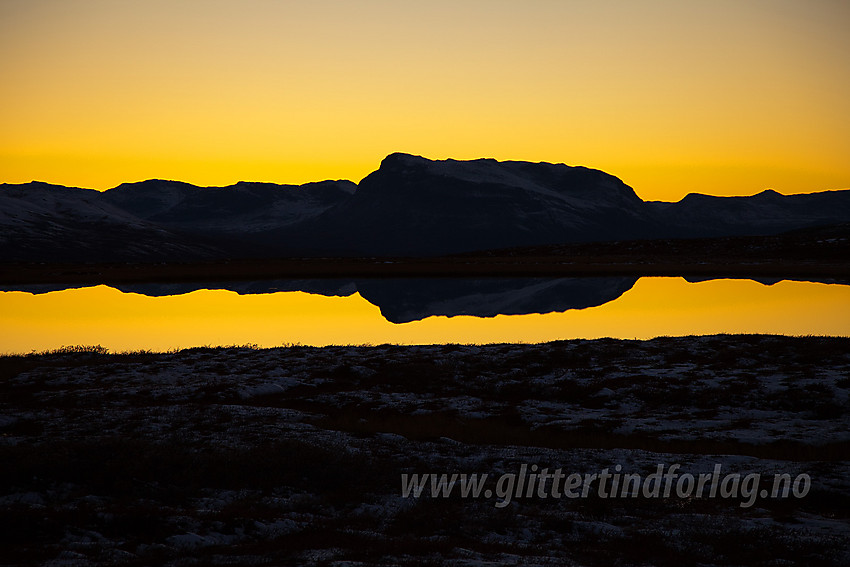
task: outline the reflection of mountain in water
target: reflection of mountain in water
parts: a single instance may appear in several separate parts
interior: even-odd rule
[[[326,296],[350,296],[358,290],[354,281],[341,279],[314,279],[310,280],[276,280],[209,282],[167,283],[151,283],[123,284],[112,286],[124,293],[135,293],[154,297],[180,295],[200,290],[227,290],[243,295],[301,291],[307,293]]]
[[[698,283],[711,281],[719,279],[724,279],[751,280],[766,286],[770,286],[786,280],[788,278],[772,277],[729,278],[725,277],[697,276],[685,276],[682,278],[689,283]],[[813,278],[809,277],[798,281],[804,281],[812,283],[820,283],[834,285],[850,285],[850,281],[843,278]]]
[[[448,316],[467,315],[481,317],[491,317],[501,314],[508,315],[559,312],[601,305],[614,300],[633,287],[638,277],[589,277],[585,278],[498,278],[476,279],[447,278],[407,279],[400,278],[351,280],[332,279],[298,280],[276,280],[249,282],[130,284],[116,286],[121,292],[157,296],[179,295],[202,289],[216,289],[229,290],[241,294],[253,294],[298,291],[327,296],[349,296],[358,291],[364,299],[379,307],[383,316],[392,323],[405,323],[433,316]],[[43,293],[67,288],[67,286],[50,285],[17,288],[32,293]]]
[[[379,307],[383,316],[392,323],[404,323],[438,315],[447,316],[468,315],[480,317],[491,317],[501,314],[506,315],[559,312],[601,305],[614,300],[632,287],[638,279],[633,277],[601,278],[500,278],[477,279],[443,278],[411,279],[404,278],[349,280],[329,279],[321,280],[283,280],[252,282],[227,282],[212,284],[139,284],[118,286],[121,291],[156,296],[187,293],[199,289],[226,289],[242,294],[249,294],[300,291],[327,296],[347,296],[357,292],[366,300]]]
[[[638,278],[632,277],[594,278],[500,278],[472,280],[444,278],[434,279],[365,280],[357,282],[357,289],[366,300],[378,306],[386,319],[394,323],[405,323],[437,315],[447,316],[468,315],[480,317],[491,317],[501,314],[508,315],[559,312],[601,305],[614,300],[633,287]]]
[[[298,291],[325,296],[349,296],[358,292],[366,300],[380,308],[382,315],[390,322],[403,323],[424,319],[431,316],[451,316],[466,315],[480,317],[493,317],[497,315],[540,314],[598,306],[615,300],[634,286],[638,277],[579,277],[575,278],[421,278],[275,280],[243,282],[165,283],[126,284],[113,286],[125,293],[133,293],[156,297],[180,295],[204,289],[233,291],[241,295]],[[0,287],[0,291],[21,291],[38,294],[76,287],[61,284],[47,284],[13,287]],[[765,286],[777,283],[780,279],[756,279]],[[706,281],[712,278],[686,277],[690,283]],[[846,281],[825,280],[819,283],[841,284],[848,285]]]

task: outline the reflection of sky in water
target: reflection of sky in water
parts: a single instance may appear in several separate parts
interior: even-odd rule
[[[195,346],[255,343],[265,347],[297,342],[304,345],[397,343],[402,344],[446,343],[537,342],[561,339],[610,337],[643,339],[661,335],[733,333],[821,334],[850,336],[850,286],[784,281],[768,286],[749,280],[715,280],[691,284],[680,278],[642,278],[633,285],[613,277],[597,296],[588,295],[585,283],[534,280],[529,297],[522,297],[525,288],[454,288],[429,297],[422,286],[391,289],[386,280],[353,293],[350,287],[331,297],[296,291],[245,295],[223,290],[198,290],[180,295],[153,297],[100,286],[32,295],[25,292],[0,292],[0,352],[27,352],[80,344],[100,344],[112,350],[167,349]],[[543,309],[568,310],[544,314],[445,317],[477,302],[474,313],[531,311],[542,300]],[[378,303],[396,321],[434,313],[441,314],[399,324],[388,321],[377,306],[365,301],[364,296]]]

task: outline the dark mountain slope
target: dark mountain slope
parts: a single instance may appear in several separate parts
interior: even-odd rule
[[[0,186],[0,261],[151,261],[298,256],[430,256],[501,248],[626,240],[767,235],[850,222],[850,190],[786,196],[769,190],[750,197],[715,197],[693,194],[676,203],[644,202],[622,180],[601,171],[558,164],[491,160],[431,160],[398,152],[385,158],[378,169],[356,185],[348,181],[327,181],[296,186],[241,182],[227,187],[198,187],[182,182],[155,180],[125,184],[105,192],[35,183]]]
[[[494,160],[454,161],[432,161],[404,154],[391,154],[382,163],[380,169],[365,178],[352,198],[321,215],[301,232],[286,235],[306,248],[312,246],[339,253],[379,255],[432,255],[510,246],[656,236],[663,232],[650,209],[630,188],[617,178],[596,170],[559,164],[516,162],[498,162]]]
[[[830,191],[798,195],[782,195],[772,190],[767,190],[755,195],[744,197],[718,197],[699,194],[690,194],[677,203],[649,203],[659,214],[671,236],[706,236],[770,235],[793,230],[850,222],[850,191]]]

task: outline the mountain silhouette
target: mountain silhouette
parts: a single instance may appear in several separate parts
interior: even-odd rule
[[[753,196],[739,197],[720,197],[698,194],[689,194],[677,203],[650,202],[672,236],[699,237],[768,235],[799,229],[845,223],[850,219],[850,191],[826,191],[817,193],[786,196],[772,190],[766,190]]]
[[[582,278],[424,278],[278,280],[243,282],[167,283],[144,283],[115,285],[120,291],[156,297],[180,295],[203,289],[218,289],[234,291],[242,295],[297,291],[326,296],[349,296],[358,292],[365,300],[380,308],[383,317],[393,323],[406,323],[434,316],[458,316],[493,317],[497,315],[541,314],[593,307],[613,301],[633,287],[638,277],[586,277]],[[37,294],[75,288],[75,286],[49,284],[0,287],[0,291],[24,291]]]
[[[430,316],[458,316],[493,317],[497,315],[541,314],[593,307],[613,301],[632,288],[638,277],[588,277],[584,278],[491,278],[483,279],[439,278],[417,279],[395,278],[356,281],[356,288],[364,299],[379,307],[383,316],[392,323],[405,323],[423,319]]]
[[[500,315],[544,314],[596,307],[614,301],[634,287],[639,277],[523,277],[505,278],[501,277],[469,278],[430,277],[426,278],[352,278],[288,279],[248,281],[142,283],[111,284],[121,292],[156,297],[177,296],[201,290],[229,290],[244,296],[298,291],[329,297],[346,297],[359,293],[365,300],[379,308],[383,317],[391,323],[400,324],[421,320],[433,316],[456,316],[493,317]],[[44,284],[2,285],[0,291],[19,291],[35,294],[41,294],[87,286],[55,283]],[[783,278],[747,278],[768,286],[781,282]],[[685,280],[692,283],[709,281],[714,278],[687,276]],[[848,282],[830,281],[824,282],[848,286]],[[796,281],[817,281],[805,278]]]
[[[181,182],[150,180],[145,182],[123,184],[104,193],[104,199],[109,203],[145,220],[169,227],[214,234],[223,232],[240,233],[262,232],[302,222],[323,212],[355,192],[356,184],[346,181],[330,181],[311,183],[299,186],[241,182],[231,186],[202,188]]]
[[[124,184],[103,192],[38,183],[0,185],[0,261],[161,261],[288,256],[427,256],[508,247],[635,239],[779,234],[791,230],[850,222],[850,190],[786,196],[769,190],[750,197],[716,197],[692,194],[675,203],[645,202],[623,181],[602,171],[559,164],[492,160],[432,160],[397,152],[386,157],[378,169],[356,184],[349,181],[325,181],[297,186],[242,182],[226,187],[200,187],[176,181],[154,180]]]
[[[306,247],[321,244],[334,253],[388,255],[428,255],[525,245],[616,239],[661,234],[648,209],[632,189],[615,177],[596,170],[545,163],[503,162],[487,159],[468,161],[432,161],[404,154],[393,154],[384,159],[379,169],[361,181],[354,195],[343,205],[331,209],[316,218],[306,230],[291,231],[287,236]]]

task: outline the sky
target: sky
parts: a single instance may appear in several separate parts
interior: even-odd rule
[[[20,183],[34,180],[103,190],[128,181],[163,177],[203,185],[227,185],[241,180],[298,183],[328,179],[362,180],[389,153],[401,151],[436,159],[490,158],[564,163],[601,169],[621,178],[646,200],[678,200],[691,191],[719,195],[750,195],[769,188],[788,194],[850,187],[850,0],[737,0],[453,1],[91,0],[0,0],[0,182]]]

